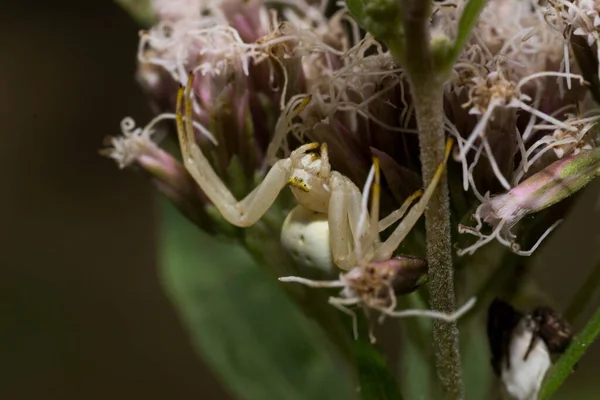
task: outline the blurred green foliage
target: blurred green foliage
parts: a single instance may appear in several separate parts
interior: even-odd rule
[[[165,288],[187,326],[192,340],[198,351],[217,373],[229,389],[240,399],[250,400],[259,399],[350,399],[354,397],[349,373],[336,360],[318,326],[305,317],[271,278],[256,265],[248,253],[236,242],[219,240],[199,230],[176,211],[172,205],[163,202],[161,208],[163,212],[162,265]]]
[[[151,4],[151,0],[115,0],[115,2],[128,12],[137,23],[143,26],[150,26],[154,22],[155,18],[154,12],[152,11]]]

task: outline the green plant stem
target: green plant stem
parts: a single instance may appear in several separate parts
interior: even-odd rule
[[[566,379],[571,373],[575,365],[589,347],[595,340],[600,333],[600,306],[583,329],[575,338],[567,350],[552,368],[549,372],[543,385],[540,394],[539,399],[544,400],[549,398],[559,389]]]
[[[434,69],[433,60],[430,49],[430,42],[429,19],[431,15],[431,0],[403,0],[402,11],[403,9],[403,23],[405,31],[405,51],[406,55],[405,59],[401,59],[405,68],[413,75],[428,76],[430,81],[434,76]]]
[[[446,174],[444,174],[436,191],[431,199],[425,212],[427,239],[427,250],[430,303],[432,309],[449,313],[455,311],[454,274],[452,260],[451,233],[449,199]],[[443,125],[443,87],[430,80],[425,82],[415,81],[411,85],[419,129],[420,149],[424,186],[428,185],[437,167],[442,160],[445,144]],[[456,322],[435,321],[433,332],[437,371],[444,391],[449,399],[463,399],[458,333]]]
[[[424,187],[429,184],[438,165],[442,162],[445,146],[443,101],[444,97],[443,79],[435,73],[434,62],[430,47],[429,19],[431,12],[431,2],[422,0],[403,0],[404,25],[406,34],[406,56],[404,66],[407,72],[416,113],[417,124],[419,130],[420,152]],[[455,310],[454,276],[452,260],[450,212],[447,174],[444,173],[438,187],[430,201],[425,212],[427,240],[427,250],[430,301],[431,309],[449,313]],[[436,367],[443,391],[448,399],[461,399],[465,396],[461,373],[461,366],[457,324],[452,322],[435,321],[433,331],[434,347],[436,358]]]

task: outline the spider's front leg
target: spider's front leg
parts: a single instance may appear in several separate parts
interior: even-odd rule
[[[423,214],[442,176],[452,148],[453,141],[450,137],[446,143],[446,147],[443,161],[437,168],[435,173],[426,189],[417,204],[413,206],[385,242],[380,245],[377,250],[374,257],[374,261],[388,260]],[[409,198],[401,208],[382,220],[384,228],[392,224],[403,216],[411,202],[417,197],[416,194]]]
[[[379,211],[379,168],[376,159],[373,170],[374,181],[370,218],[366,210],[366,200],[368,196],[369,181],[365,186],[362,196],[357,187],[346,177],[338,173],[332,173],[330,184],[331,188],[331,196],[329,208],[329,224],[330,232],[336,232],[330,236],[331,251],[336,265],[345,270],[349,270],[365,260],[379,261],[391,259],[393,253],[420,218],[433,194],[442,175],[452,147],[453,142],[450,137],[447,142],[443,161],[438,167],[428,187],[422,194],[421,190],[409,197],[401,207],[380,221],[378,221]],[[378,233],[402,218],[406,213],[406,216],[384,243],[379,243]],[[418,196],[422,196],[418,203],[409,210],[411,204]]]
[[[273,203],[281,190],[286,184],[291,174],[292,164],[290,158],[281,160],[274,164],[265,177],[262,183],[242,200],[238,202],[216,173],[196,143],[194,134],[192,108],[192,89],[193,75],[190,74],[186,87],[180,87],[178,93],[176,115],[177,129],[183,161],[187,170],[210,200],[228,222],[239,227],[245,227],[253,225],[267,210]]]

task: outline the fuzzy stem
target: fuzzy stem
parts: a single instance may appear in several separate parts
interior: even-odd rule
[[[428,277],[431,309],[449,313],[455,311],[454,275],[453,275],[449,197],[446,174],[444,174],[435,193],[431,199],[425,212],[427,240]],[[424,187],[428,185],[437,167],[443,158],[444,148],[443,113],[443,88],[435,83],[415,81],[411,84],[419,129],[420,149]],[[462,399],[463,395],[458,337],[457,322],[448,323],[434,320],[434,331],[433,331],[437,370],[444,390],[450,399]]]
[[[422,0],[404,0],[404,24],[406,35],[406,57],[404,65],[409,79],[419,130],[420,153],[424,186],[427,187],[437,167],[443,160],[445,142],[444,127],[444,111],[443,107],[444,91],[443,80],[435,72],[434,63],[429,44],[430,39],[429,20],[431,9],[431,2]],[[445,172],[425,212],[427,240],[428,277],[431,309],[451,314],[455,309],[454,278],[453,274],[449,196],[446,172]],[[446,398],[456,400],[464,398],[464,389],[461,374],[461,365],[457,324],[434,320],[433,336],[437,371]]]

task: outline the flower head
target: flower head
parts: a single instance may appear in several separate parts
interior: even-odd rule
[[[357,25],[342,6],[327,19],[317,7],[301,0],[277,5],[261,1],[160,1],[153,2],[159,21],[154,27],[141,33],[138,57],[140,63],[138,77],[159,108],[168,112],[158,119],[169,119],[175,103],[175,87],[186,84],[189,73],[193,74],[192,116],[198,143],[216,155],[213,161],[219,175],[226,176],[233,163],[242,163],[245,173],[243,187],[253,187],[255,178],[303,143],[315,141],[328,143],[332,167],[360,185],[365,182],[372,155],[380,157],[385,178],[381,206],[391,211],[419,187],[419,161],[415,155],[417,132],[413,107],[404,72],[386,49],[371,35],[360,36]],[[549,198],[565,198],[555,192],[538,195],[548,187],[533,189],[530,179],[558,159],[596,149],[595,124],[598,118],[585,100],[587,84],[571,62],[567,35],[594,32],[596,7],[590,2],[549,1],[545,6],[534,1],[494,0],[485,8],[469,42],[454,67],[446,92],[446,123],[448,132],[458,140],[455,159],[462,164],[462,187],[481,203],[476,212],[477,226],[474,230],[462,226],[461,231],[480,234],[483,221],[491,225],[494,233],[482,236],[469,253],[494,238],[522,254],[510,229],[524,216],[539,211]],[[436,3],[432,21],[434,30],[447,39],[456,35],[456,22],[466,1]],[[539,196],[536,205],[525,198]]]

